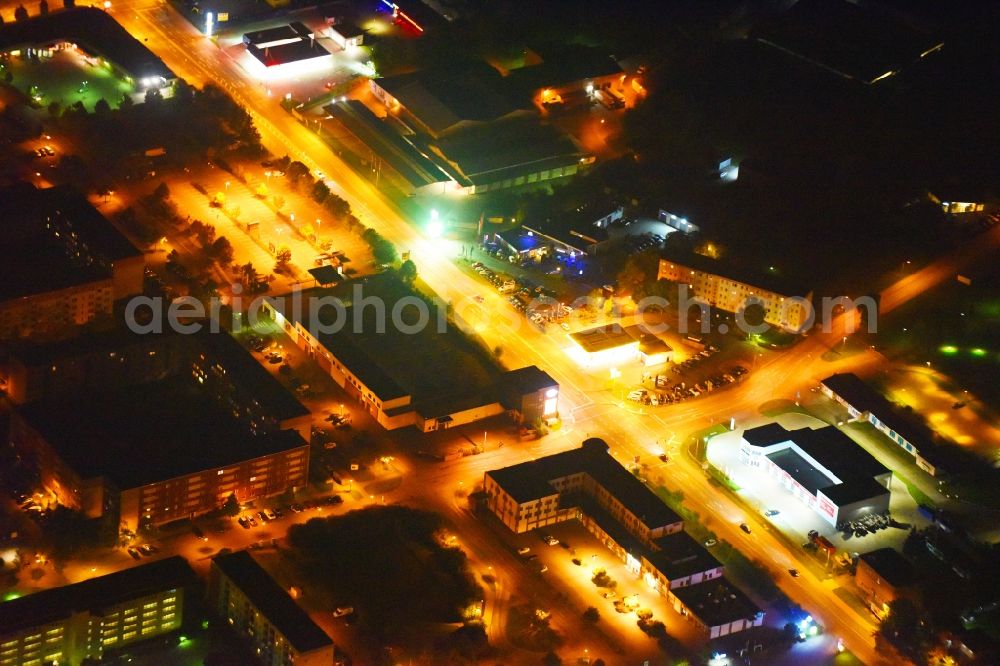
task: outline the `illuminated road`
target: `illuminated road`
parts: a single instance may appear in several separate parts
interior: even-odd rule
[[[647,459],[656,443],[671,434],[678,437],[735,418],[739,424],[758,417],[758,406],[774,398],[790,398],[830,373],[880,364],[882,358],[869,351],[832,364],[819,358],[843,339],[842,320],[827,334],[818,333],[758,368],[738,386],[677,405],[636,413],[618,403],[598,377],[574,364],[562,350],[566,336],[536,331],[493,290],[457,268],[452,261],[453,247],[425,239],[407,219],[368,182],[344,165],[315,134],[296,122],[240,66],[200,34],[169,6],[141,0],[114,5],[113,14],[132,34],[145,41],[178,75],[199,86],[215,82],[250,112],[268,149],[277,154],[286,153],[334,179],[334,190],[349,201],[363,223],[376,228],[402,250],[410,250],[422,278],[455,307],[456,314],[474,328],[490,347],[502,347],[502,360],[510,367],[539,364],[561,384],[561,411],[566,425],[562,431],[530,447],[511,447],[470,460],[417,467],[414,477],[424,489],[435,483],[441,493],[453,492],[458,478],[470,484],[480,479],[484,470],[575,446],[588,434],[605,438],[623,461],[639,455]],[[703,472],[685,456],[678,456],[670,471],[667,484],[684,492],[686,504],[703,515],[717,516],[713,530],[753,558],[779,569],[794,566],[800,556],[771,535],[763,524],[709,484]],[[778,575],[780,587],[816,617],[866,663],[879,663],[871,635],[875,628],[869,617],[859,616],[821,582],[807,575],[797,579]],[[955,274],[962,264],[985,252],[986,243],[939,261],[882,292],[885,309],[892,309]],[[472,549],[485,561],[513,563],[511,556],[486,537],[475,536]],[[453,507],[450,517],[471,534],[482,535],[466,512]],[[499,576],[500,591],[525,583],[522,576]],[[755,528],[750,537],[737,530],[741,520]],[[1000,228],[989,234],[994,245],[1000,237]],[[503,592],[496,612],[503,614]],[[474,301],[477,295],[484,299],[482,307]]]

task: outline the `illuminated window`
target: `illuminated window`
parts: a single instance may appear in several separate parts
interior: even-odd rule
[[[102,641],[104,645],[110,645],[115,643],[119,640],[117,636],[108,636],[110,637],[105,637]]]
[[[126,633],[122,636],[123,640],[128,640],[136,636],[137,632],[135,631],[131,631]]]

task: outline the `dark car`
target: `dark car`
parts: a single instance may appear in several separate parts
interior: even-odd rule
[[[743,532],[747,534],[751,534],[752,531],[750,527],[745,523],[741,523],[740,528]]]

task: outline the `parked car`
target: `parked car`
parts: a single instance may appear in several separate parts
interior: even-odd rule
[[[717,545],[717,540],[713,538],[709,538],[709,539],[705,541],[703,545],[707,548],[710,548],[716,545]]]
[[[250,520],[244,516],[239,516],[238,523],[245,529],[250,529],[251,525]]]
[[[550,535],[543,535],[542,538],[543,541],[550,546],[554,546],[559,544],[559,540]]]
[[[740,528],[743,532],[747,534],[751,534],[752,532],[751,528],[745,523],[741,523]]]
[[[781,512],[779,510],[769,509],[764,511],[764,516],[768,517],[772,517],[777,515]]]
[[[337,618],[343,617],[354,613],[354,608],[349,606],[344,607],[340,607],[336,608],[333,614],[334,617]]]
[[[519,548],[518,551],[517,551],[519,555],[525,555],[529,553],[531,549],[530,548],[526,546]]]
[[[137,549],[133,547],[129,547],[127,550],[128,554],[135,560],[141,560],[142,557],[140,553]]]

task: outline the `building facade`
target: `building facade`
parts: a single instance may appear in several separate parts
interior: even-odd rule
[[[117,649],[181,629],[196,577],[184,558],[174,556],[71,585],[44,590],[0,604],[0,664],[7,666],[38,666],[55,663],[77,666],[87,659],[100,660],[108,650]]]
[[[263,666],[331,666],[334,662],[334,643],[292,599],[284,589],[259,565],[246,550],[213,557],[209,575],[209,599],[211,607],[250,645]]]
[[[727,312],[742,313],[748,306],[756,304],[762,308],[765,323],[798,333],[811,327],[813,318],[812,291],[797,292],[791,289],[777,289],[776,285],[769,287],[750,277],[741,277],[734,274],[723,274],[724,267],[713,260],[694,254],[683,262],[671,259],[660,259],[657,279],[665,280],[688,286],[692,291],[692,298]],[[766,282],[776,282],[768,278]]]

